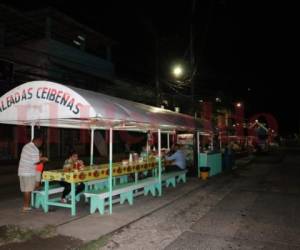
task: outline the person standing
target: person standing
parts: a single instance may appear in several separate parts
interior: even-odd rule
[[[25,212],[31,210],[30,203],[31,196],[31,192],[35,189],[36,175],[36,165],[41,161],[48,161],[47,157],[40,157],[39,148],[43,144],[43,140],[41,134],[36,134],[33,140],[25,145],[24,146],[21,153],[18,170],[18,174],[20,183],[20,188],[22,193],[24,197],[23,204],[23,211]]]

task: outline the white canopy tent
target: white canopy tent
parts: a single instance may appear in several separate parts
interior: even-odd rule
[[[160,151],[161,143],[161,132],[184,131],[188,131],[193,132],[201,130],[201,123],[197,120],[190,116],[155,107],[118,98],[86,90],[47,81],[31,81],[23,84],[9,91],[0,98],[0,123],[18,125],[27,125],[32,127],[32,137],[35,125],[39,126],[65,128],[87,129],[91,129],[91,166],[93,162],[94,129],[109,129],[110,133],[109,152],[110,171],[112,169],[112,150],[113,130],[122,130],[143,131],[154,130],[158,132],[158,144],[159,159],[161,158]],[[161,160],[159,160],[159,182],[161,183]],[[110,172],[110,193],[112,189],[112,170]],[[110,213],[112,210],[112,206],[110,201]]]
[[[33,81],[21,85],[11,90],[0,98],[0,123],[23,125],[39,124],[41,126],[57,127],[80,128],[88,128],[92,127],[105,128],[140,130],[156,129],[169,130],[195,130],[201,126],[193,117],[163,109],[110,96],[99,93],[46,81]]]

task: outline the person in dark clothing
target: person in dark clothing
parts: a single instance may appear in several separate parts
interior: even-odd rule
[[[71,171],[75,169],[83,169],[84,167],[83,161],[79,160],[77,152],[73,150],[71,150],[71,152],[69,154],[69,158],[65,160],[64,165],[63,167],[64,171]],[[67,203],[67,201],[66,196],[70,193],[71,189],[71,184],[67,182],[62,181],[61,180],[60,185],[64,187],[64,190],[62,194],[61,201],[63,203]],[[76,187],[76,195],[80,193],[84,190],[85,186],[84,183],[78,183]]]

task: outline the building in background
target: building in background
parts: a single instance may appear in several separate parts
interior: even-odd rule
[[[150,88],[146,88],[139,83],[134,83],[120,79],[115,74],[112,58],[112,48],[117,43],[110,38],[80,23],[66,15],[54,9],[50,8],[25,13],[0,4],[0,96],[14,87],[26,82],[34,80],[48,80],[108,94],[150,104],[155,100],[154,93]],[[66,155],[70,145],[77,145],[80,154],[84,154],[89,147],[84,143],[89,136],[81,132],[65,129],[58,130],[52,129],[44,129],[47,137],[46,151],[48,156],[54,158]],[[26,128],[5,125],[1,125],[0,159],[17,159],[23,145],[29,138],[30,131]],[[57,143],[56,147],[50,147],[50,143]]]
[[[114,79],[114,67],[111,61],[111,51],[112,47],[115,42],[111,39],[77,22],[71,18],[53,9],[45,9],[24,14],[5,6],[0,6],[1,40],[0,51],[0,58],[14,63],[14,83],[17,85],[23,82],[39,79],[47,79],[75,86],[84,86],[87,88],[95,90],[101,90]]]

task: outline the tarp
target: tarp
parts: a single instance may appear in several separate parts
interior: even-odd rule
[[[190,116],[159,108],[106,95],[100,93],[47,81],[31,81],[23,84],[9,91],[0,98],[0,123],[22,125],[36,125],[54,127],[77,128],[108,128],[130,130],[139,130],[156,129],[160,128],[162,131],[181,130],[195,131],[201,129],[201,123],[197,120]]]

